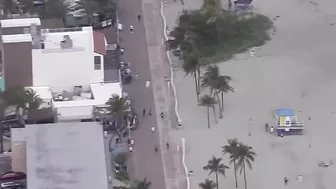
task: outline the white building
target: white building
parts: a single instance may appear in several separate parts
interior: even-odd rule
[[[93,31],[91,27],[66,28],[52,29],[41,29],[41,23],[39,18],[26,18],[24,19],[9,19],[0,21],[1,28],[2,42],[3,70],[4,74],[5,87],[11,87],[19,84],[25,86],[49,86],[53,91],[62,92],[61,90],[71,90],[75,86],[81,86],[85,89],[88,89],[90,83],[104,82],[104,55],[106,55],[107,42],[103,33]]]
[[[93,113],[96,107],[105,107],[105,103],[110,99],[112,95],[116,95],[123,96],[122,91],[121,83],[97,83],[93,84],[90,84],[88,90],[84,90],[83,88],[75,87],[71,90],[60,92],[55,92],[49,87],[28,87],[34,90],[39,97],[44,101],[40,107],[41,108],[52,108],[57,115],[57,122],[64,122],[72,121],[91,120],[95,118]]]
[[[57,121],[77,121],[90,119],[94,119],[93,112],[96,107],[104,106],[110,97],[114,94],[122,96],[122,89],[120,81],[115,83],[104,83],[104,56],[106,55],[107,45],[104,33],[93,31],[91,27],[64,28],[54,29],[40,29],[41,21],[37,18],[29,18],[27,19],[21,19],[1,20],[0,22],[2,31],[2,35],[4,64],[3,64],[6,86],[4,87],[22,85],[26,87],[32,88],[43,101],[39,109],[50,108],[57,117]],[[19,35],[14,32],[20,31]]]
[[[55,188],[80,189],[90,189],[94,188],[105,189],[109,189],[107,173],[108,174],[106,161],[103,132],[99,123],[55,123],[57,124],[28,125],[24,128],[11,128],[12,135],[11,139],[12,151],[10,154],[12,158],[12,165],[13,171],[19,171],[27,174],[27,189],[50,189]]]
[[[62,92],[62,90],[69,90],[76,86],[81,86],[85,89],[88,89],[90,83],[104,82],[104,63],[103,55],[99,54],[94,51],[94,41],[92,27],[85,27],[81,28],[53,29],[54,30],[46,29],[41,30],[42,49],[32,49],[33,79],[33,86],[49,86],[53,91]]]

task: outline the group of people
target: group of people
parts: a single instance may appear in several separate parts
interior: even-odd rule
[[[303,182],[303,176],[302,175],[298,175],[297,178],[297,179],[299,182]],[[289,181],[290,180],[286,177],[284,177],[284,184],[287,185]]]
[[[269,129],[269,127],[268,123],[265,123],[265,132],[271,131],[269,132],[273,133],[274,132],[274,128],[272,125]]]
[[[143,116],[144,117],[146,117],[147,116],[146,111],[146,109],[144,109],[142,110]],[[148,115],[151,116],[152,114],[152,109],[150,108],[148,112]],[[164,117],[164,113],[162,111],[160,114],[161,119],[165,118]]]
[[[144,117],[148,116],[147,115],[147,113],[146,109],[144,109],[142,110],[143,116]],[[152,115],[152,111],[151,107],[148,111],[148,115],[150,116]],[[165,118],[164,117],[164,113],[162,111],[160,114],[161,119]],[[166,147],[168,150],[170,146],[169,143],[170,142],[166,142]],[[151,132],[155,133],[153,132],[155,132],[155,127],[153,127],[155,126],[151,127]],[[156,144],[154,150],[156,152],[158,151],[158,147]]]
[[[134,28],[132,24],[130,27],[130,32],[133,33],[134,32]],[[138,22],[142,21],[141,20],[141,15],[138,15],[137,18],[138,18]]]
[[[274,128],[272,125],[269,129],[269,127],[268,123],[265,123],[265,132],[269,132],[269,130],[272,134],[274,132]],[[282,133],[281,132],[280,137],[284,137],[284,134]]]

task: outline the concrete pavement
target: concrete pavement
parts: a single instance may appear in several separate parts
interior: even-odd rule
[[[120,34],[120,39],[121,46],[125,48],[125,52],[121,59],[125,62],[130,62],[133,71],[139,72],[138,77],[134,79],[132,83],[123,87],[128,91],[131,98],[133,107],[137,112],[140,118],[139,128],[132,133],[135,144],[133,153],[131,160],[133,163],[131,174],[132,178],[140,180],[146,178],[152,182],[151,188],[155,189],[162,188],[180,188],[180,185],[184,185],[184,180],[178,177],[181,165],[179,155],[176,151],[176,145],[169,138],[168,132],[176,125],[176,119],[171,122],[170,104],[173,99],[170,93],[167,89],[167,84],[164,78],[165,75],[169,76],[169,65],[166,60],[164,47],[162,39],[163,37],[163,26],[160,13],[160,2],[155,0],[145,0],[141,1],[135,0],[118,0],[119,20],[124,25],[124,29]],[[152,116],[141,117],[143,107],[147,110],[152,109]],[[171,148],[167,151],[165,143],[169,140]],[[141,22],[136,21],[139,14],[142,15]],[[159,113],[164,112],[165,117],[161,120]],[[134,33],[130,32],[129,27],[134,25]],[[157,128],[153,134],[150,129],[153,126]],[[159,153],[154,151],[155,146],[159,147]],[[150,87],[145,86],[147,81],[150,81]]]

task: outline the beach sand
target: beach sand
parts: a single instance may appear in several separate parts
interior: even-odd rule
[[[183,129],[171,132],[171,136],[177,140],[182,137],[186,138],[187,167],[194,172],[191,177],[191,189],[199,188],[197,183],[204,182],[205,178],[215,179],[214,175],[209,176],[207,171],[201,170],[212,156],[223,157],[224,163],[228,165],[228,157],[221,154],[221,146],[225,145],[228,139],[235,138],[251,146],[257,154],[252,170],[247,170],[247,183],[249,189],[279,189],[283,188],[298,189],[320,189],[333,188],[332,177],[336,177],[336,164],[326,168],[319,168],[317,164],[321,161],[328,162],[332,159],[336,163],[336,151],[332,148],[336,141],[336,132],[335,121],[336,103],[334,99],[336,94],[336,64],[332,61],[336,59],[334,40],[336,35],[336,18],[335,1],[325,0],[319,2],[304,0],[299,1],[293,0],[270,1],[264,0],[255,0],[254,4],[255,12],[263,14],[272,19],[279,16],[274,22],[276,32],[267,44],[255,50],[255,56],[251,57],[249,52],[237,55],[228,62],[218,64],[223,75],[227,75],[233,78],[231,85],[235,88],[235,93],[225,95],[224,106],[224,118],[215,124],[212,117],[212,129],[207,128],[206,108],[197,106],[194,84],[191,76],[185,77],[182,70],[176,70],[176,86],[178,91],[179,105],[179,111],[183,120]],[[305,121],[305,131],[303,136],[286,136],[282,138],[264,132],[264,124],[275,125],[274,111],[279,108],[293,108],[299,120]],[[169,28],[173,28],[176,22],[176,16],[181,10],[181,3],[169,0],[165,12]],[[232,165],[230,165],[231,169],[226,171],[226,178],[220,176],[220,188],[235,188],[235,184]],[[184,0],[185,9],[198,8],[202,2],[201,0]],[[243,175],[238,176],[239,188],[244,188]],[[288,177],[289,185],[284,186],[284,177]],[[297,180],[298,174],[303,176],[302,183]],[[226,0],[222,3],[226,7]],[[247,136],[250,131],[251,136]]]

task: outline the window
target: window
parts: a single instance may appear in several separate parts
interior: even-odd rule
[[[99,56],[94,56],[94,69],[97,70],[101,70],[101,57]]]

